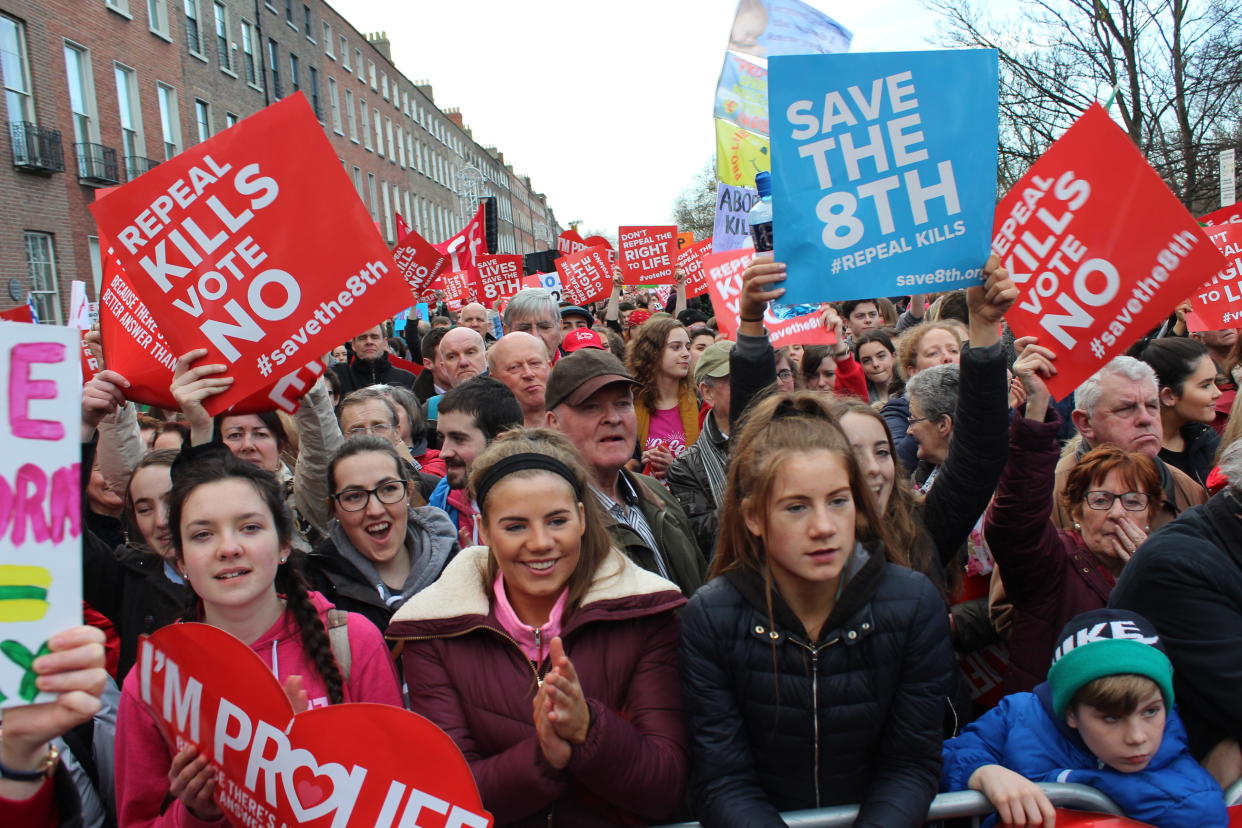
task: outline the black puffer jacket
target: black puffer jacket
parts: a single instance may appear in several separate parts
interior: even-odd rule
[[[847,567],[848,581],[817,642],[807,643],[802,625],[776,592],[772,596],[774,620],[769,617],[761,577],[736,571],[714,579],[696,594],[683,614],[680,657],[687,715],[694,753],[696,810],[704,826],[784,826],[777,812],[861,802],[857,826],[921,826],[941,775],[941,721],[954,664],[943,598],[925,576],[884,562],[883,555],[857,546]]]
[[[343,396],[355,390],[378,384],[401,386],[412,390],[417,378],[410,372],[392,365],[386,352],[376,360],[371,361],[355,358],[349,363],[338,363],[331,366],[341,383]]]

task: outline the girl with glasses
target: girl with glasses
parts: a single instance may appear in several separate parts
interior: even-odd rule
[[[459,548],[455,526],[443,511],[429,506],[411,507],[408,495],[416,484],[389,439],[366,434],[350,437],[331,459],[327,473],[331,519],[328,536],[306,559],[312,585],[339,607],[365,615],[383,631],[392,615],[408,598],[435,581]]]
[[[1060,457],[1060,415],[1049,403],[1050,395],[1044,379],[1055,373],[1053,352],[1036,344],[1028,344],[1012,368],[1028,392],[1024,416],[1014,416],[1010,434],[1009,458],[985,523],[985,536],[998,565],[1005,591],[1014,606],[1010,645],[1011,666],[1004,692],[1029,691],[1044,679],[1050,666],[1058,630],[1076,614],[1104,607],[1122,569],[1146,539],[1150,522],[1161,507],[1164,492],[1155,463],[1147,455],[1104,444],[1084,455],[1070,473],[1062,497],[1074,523],[1072,530],[1059,530],[1052,520],[1055,468]]]

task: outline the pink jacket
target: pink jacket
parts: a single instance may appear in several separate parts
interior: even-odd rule
[[[139,671],[133,669],[124,682],[118,716],[115,750],[118,822],[126,827],[191,828],[228,826],[227,820],[208,822],[195,818],[178,799],[165,806],[171,785],[168,776],[173,754],[153,718],[140,699],[138,692]],[[402,706],[394,665],[378,629],[362,615],[350,613],[347,624],[352,668],[344,690],[345,702],[370,702]],[[301,675],[312,707],[327,705],[327,688],[304,653],[295,620],[288,611],[270,629],[250,646],[282,683],[290,675]],[[326,612],[334,607],[319,592],[309,594],[326,625]]]

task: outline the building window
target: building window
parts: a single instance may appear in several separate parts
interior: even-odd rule
[[[314,43],[314,36],[311,10],[309,6],[304,4],[303,7],[303,29],[308,40]]]
[[[325,54],[330,58],[335,59],[335,55],[333,51],[333,35],[331,25],[326,21],[322,21],[322,36]]]
[[[372,61],[368,60],[367,63],[369,83],[373,91],[378,91],[377,74],[375,63]]]
[[[378,208],[378,200],[376,176],[372,173],[367,173],[370,213],[373,220],[379,221]]]
[[[99,136],[96,118],[96,107],[89,53],[86,49],[65,41],[64,50],[75,143],[99,143]]]
[[[87,235],[88,252],[92,277],[92,283],[94,287],[96,296],[100,296],[102,284],[102,267],[99,242],[98,236]]]
[[[352,175],[355,188],[360,199],[363,198],[363,193],[362,170],[357,166],[352,167]]]
[[[160,82],[157,86],[157,95],[160,113],[164,155],[165,160],[172,159],[180,150],[181,144],[180,121],[177,94],[175,89]]]
[[[220,69],[227,71],[232,71],[232,65],[228,39],[227,10],[223,3],[216,1],[213,5],[217,53]]]
[[[245,76],[247,82],[253,85],[257,85],[257,75],[254,44],[255,40],[254,25],[248,21],[242,19],[241,26],[243,59]]]
[[[372,109],[373,124],[375,139],[377,153],[382,157],[384,153],[384,141],[381,120],[381,116],[378,107]]]
[[[382,96],[385,100],[389,100],[389,87],[387,73],[381,73],[382,84],[381,82]]]
[[[365,100],[359,99],[359,105],[360,117],[364,148],[369,151],[373,149],[370,130],[370,124],[367,107]]]
[[[3,77],[8,118],[9,122],[36,122],[36,116],[32,98],[29,77],[29,66],[26,49],[24,24],[5,15],[0,14],[0,73]]]
[[[142,128],[141,112],[136,74],[134,70],[115,63],[115,77],[117,89],[119,115],[122,134],[123,152],[129,180],[146,171],[145,164],[141,169],[137,166],[145,155],[145,149]]]
[[[318,71],[313,65],[308,68],[308,80],[311,104],[316,117],[321,121],[323,121],[320,103],[318,85]]]
[[[210,107],[208,103],[200,99],[195,99],[195,117],[197,132],[197,140],[201,143],[211,137],[212,132],[211,128]]]
[[[385,131],[387,142],[387,155],[391,163],[396,163],[396,157],[393,128],[391,118],[385,117]]]
[[[360,48],[355,48],[353,51],[354,66],[357,72],[357,76],[360,81],[363,80],[363,71],[362,54]]]
[[[128,18],[130,17],[128,0],[106,0],[106,6],[110,9],[119,13]]]
[[[290,66],[291,78],[290,80],[292,93],[295,93],[300,90],[300,82],[299,61],[296,54],[290,53]]]
[[[226,128],[232,127],[238,123],[239,117],[237,114],[230,112],[226,112],[225,116]]]
[[[166,0],[147,0],[147,7],[149,22],[149,30],[155,33],[166,39],[168,38],[168,22],[166,6]]]
[[[285,0],[285,14],[286,22],[296,30],[294,11],[294,4],[293,0]]]
[[[347,39],[345,35],[338,35],[338,48],[343,69],[348,72],[352,71],[349,62],[349,51]]]
[[[47,233],[26,231],[25,236],[25,243],[28,273],[35,308],[41,322],[51,324],[62,324],[53,242],[53,236]]]
[[[332,129],[338,134],[343,134],[340,108],[339,93],[336,81],[333,77],[329,76],[327,80],[331,121]]]
[[[344,91],[344,104],[349,131],[350,140],[355,143],[358,143],[357,123],[357,115],[354,106],[353,92],[347,88]]]
[[[283,98],[283,94],[279,71],[278,48],[276,40],[269,38],[268,43],[268,62],[271,70],[272,82],[272,90],[273,96],[277,99]]]
[[[184,9],[186,21],[186,38],[187,46],[190,52],[202,56],[202,47],[199,24],[198,0],[184,0]]]
[[[381,181],[382,207],[382,219],[384,230],[384,237],[389,244],[394,240],[394,236],[390,195],[387,181]]]

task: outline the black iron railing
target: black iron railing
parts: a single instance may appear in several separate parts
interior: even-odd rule
[[[115,149],[104,145],[92,143],[76,143],[75,150],[78,158],[79,178],[83,183],[100,184],[116,184],[120,182],[117,154]]]
[[[14,166],[23,169],[45,172],[64,172],[64,158],[61,140],[61,134],[59,130],[44,128],[30,122],[11,122],[10,127],[12,142]]]

